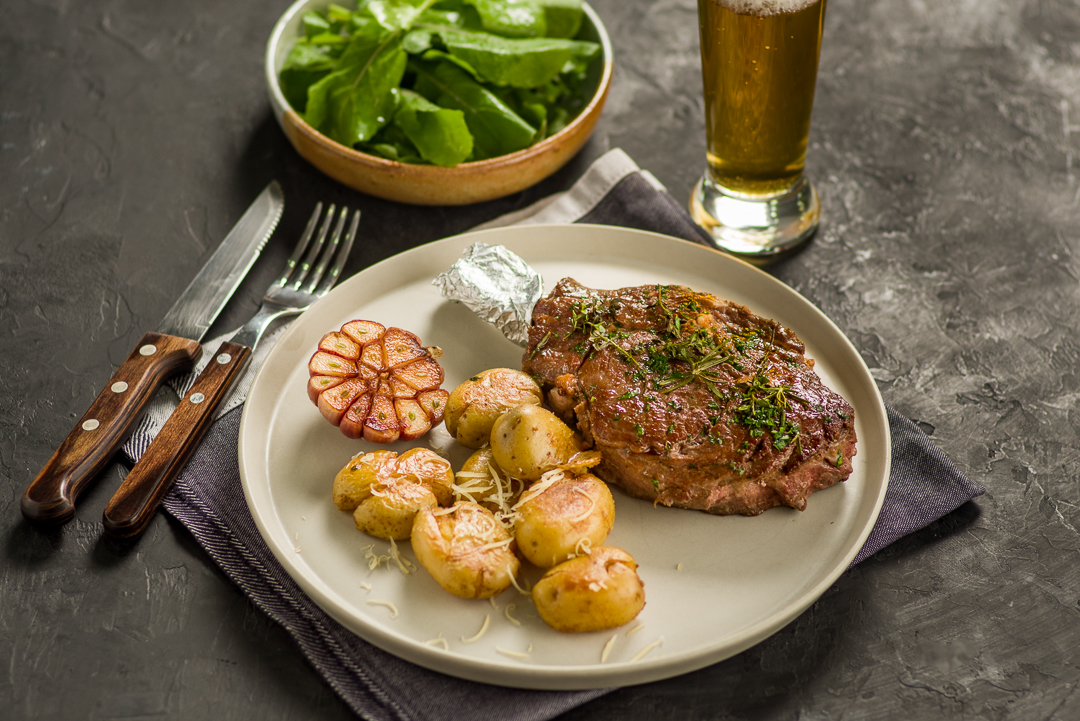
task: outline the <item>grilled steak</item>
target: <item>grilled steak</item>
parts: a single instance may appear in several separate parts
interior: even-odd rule
[[[756,515],[779,504],[805,510],[807,495],[848,478],[855,449],[854,412],[848,402],[821,382],[795,333],[774,321],[757,316],[744,306],[678,286],[643,286],[610,291],[589,289],[567,277],[535,305],[522,369],[539,379],[554,409],[579,427],[586,441],[604,455],[595,473],[633,496],[669,506],[702,510],[716,514]]]

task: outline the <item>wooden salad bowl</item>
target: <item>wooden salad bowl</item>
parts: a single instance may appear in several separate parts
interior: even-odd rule
[[[612,75],[612,51],[609,37],[597,14],[587,3],[582,3],[585,15],[581,37],[601,44],[601,58],[590,71],[589,82],[596,85],[590,101],[578,116],[559,132],[528,148],[509,154],[480,161],[463,163],[451,168],[397,162],[364,153],[339,144],[311,127],[287,102],[279,84],[279,73],[291,48],[292,40],[302,34],[302,17],[305,12],[325,6],[327,0],[298,0],[277,20],[267,45],[265,71],[269,94],[274,113],[287,138],[300,155],[324,173],[345,185],[372,196],[414,205],[463,205],[496,199],[522,190],[550,176],[570,160],[588,140],[601,113],[608,94]]]

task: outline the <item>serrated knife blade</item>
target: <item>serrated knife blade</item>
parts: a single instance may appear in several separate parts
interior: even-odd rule
[[[128,436],[163,382],[174,375],[190,370],[201,354],[201,339],[252,266],[280,220],[284,205],[283,190],[274,180],[260,193],[161,321],[158,331],[146,333],[24,493],[21,504],[23,515],[34,522],[62,523],[74,517],[76,498],[89,484]]]

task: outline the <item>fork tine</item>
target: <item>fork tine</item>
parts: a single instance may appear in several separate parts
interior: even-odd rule
[[[320,297],[326,294],[336,283],[349,256],[357,233],[361,213],[358,209],[354,214],[344,241],[338,249],[335,262],[322,282],[314,292],[315,297]]]
[[[288,260],[281,276],[268,288],[268,292],[284,286],[298,263],[313,235],[322,211],[323,206],[320,200],[316,205],[314,212],[309,220],[301,237]]]
[[[326,244],[319,256],[318,261],[313,270],[309,274],[307,282],[301,292],[312,293],[319,283],[339,245],[344,225],[348,215],[348,207],[343,207],[340,213],[330,242]]]
[[[330,225],[333,219],[336,207],[334,204],[330,204],[323,222],[320,227],[314,243],[310,245],[294,274],[289,280],[288,285],[292,290],[298,290],[306,279],[313,264],[323,248]]]

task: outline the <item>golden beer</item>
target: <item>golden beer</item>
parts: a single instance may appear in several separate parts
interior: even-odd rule
[[[708,176],[713,182],[732,193],[749,196],[766,196],[786,192],[798,182],[804,167],[814,95],[826,0],[698,0],[708,149]]]

